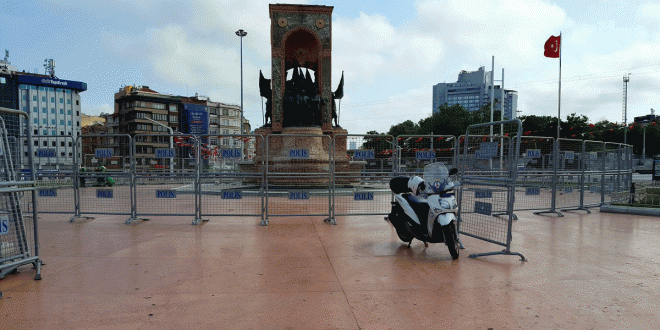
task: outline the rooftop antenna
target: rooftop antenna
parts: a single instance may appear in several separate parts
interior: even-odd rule
[[[54,59],[46,59],[44,60],[45,74],[47,75],[54,78],[55,76],[55,63]]]
[[[8,64],[9,64],[8,60],[9,56],[9,50],[5,49],[5,53],[4,62]]]

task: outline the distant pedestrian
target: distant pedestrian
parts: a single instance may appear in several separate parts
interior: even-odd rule
[[[85,176],[86,168],[81,166],[79,170],[79,175],[80,187],[85,187],[86,185],[86,178]]]
[[[630,197],[629,202],[630,204],[634,204],[635,202],[635,194],[636,190],[635,183],[632,183],[630,189]]]

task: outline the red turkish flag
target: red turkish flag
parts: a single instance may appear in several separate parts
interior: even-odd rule
[[[544,54],[545,57],[554,58],[558,58],[560,54],[561,36],[551,36],[546,42],[544,48],[545,49]]]

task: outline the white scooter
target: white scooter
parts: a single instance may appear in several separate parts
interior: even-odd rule
[[[457,233],[457,217],[458,205],[452,190],[461,184],[457,181],[451,181],[448,177],[457,173],[457,169],[453,168],[450,172],[442,163],[434,163],[426,166],[424,170],[424,180],[417,176],[411,178],[403,177],[393,178],[390,182],[390,189],[395,195],[395,200],[392,204],[392,211],[386,218],[395,228],[400,239],[410,245],[414,238],[423,241],[427,247],[429,243],[446,243],[452,258],[456,260],[459,256],[460,243]]]

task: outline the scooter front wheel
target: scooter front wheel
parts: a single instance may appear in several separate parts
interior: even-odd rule
[[[456,228],[454,222],[451,223],[442,227],[445,238],[445,243],[447,246],[451,256],[453,260],[458,259],[460,246],[456,233]]]

